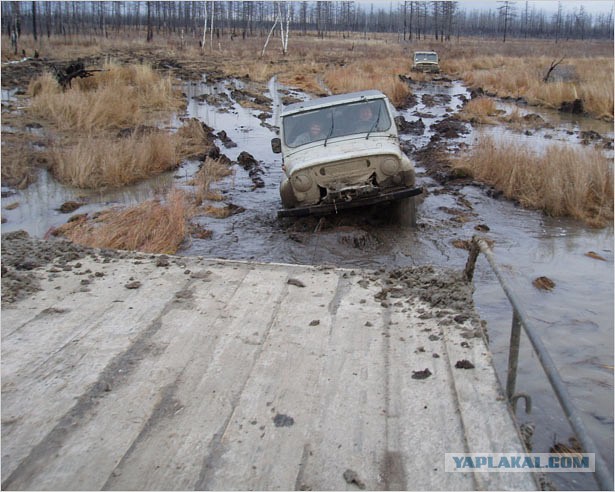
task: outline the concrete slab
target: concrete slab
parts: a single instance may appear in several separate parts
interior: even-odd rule
[[[151,256],[110,260],[94,253],[73,262],[71,271],[47,266],[34,270],[42,290],[2,309],[2,485],[4,489],[92,490],[105,489],[234,489],[291,490],[422,489],[427,490],[536,489],[533,475],[517,473],[497,474],[445,473],[443,456],[448,452],[519,452],[523,449],[495,376],[488,349],[480,335],[480,322],[470,305],[460,314],[460,298],[450,299],[452,285],[442,286],[434,269],[411,269],[393,274],[310,267],[172,257],[167,262]],[[458,360],[470,360],[475,369],[456,369]],[[424,379],[415,379],[426,368],[431,374]]]

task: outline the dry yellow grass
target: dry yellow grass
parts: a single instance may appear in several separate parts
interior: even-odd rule
[[[147,123],[147,116],[157,111],[175,111],[183,104],[180,95],[174,90],[170,77],[162,77],[150,67],[146,65],[136,65],[122,66],[111,64],[105,66],[105,71],[88,78],[73,81],[72,87],[63,92],[51,74],[45,74],[31,82],[29,89],[32,100],[28,111],[32,116],[49,122],[61,130],[77,130],[87,132],[99,130],[118,129]]]
[[[45,74],[31,82],[29,89],[32,100],[28,110],[29,117],[38,119],[57,131],[51,159],[51,169],[55,177],[64,183],[83,188],[95,188],[126,185],[174,168],[180,163],[181,159],[207,150],[204,131],[191,128],[176,135],[145,125],[153,123],[177,110],[183,103],[178,91],[173,88],[170,77],[163,77],[146,64],[130,65],[106,64],[104,71],[85,79],[74,80],[71,88],[63,92],[52,75]]]
[[[174,168],[179,164],[175,136],[158,131],[140,135],[136,133],[124,138],[103,136],[80,139],[74,145],[56,146],[52,153],[52,172],[59,181],[81,188],[95,188],[126,185]]]
[[[597,150],[589,148],[579,150],[565,145],[553,145],[547,148],[544,153],[538,154],[513,142],[497,142],[485,136],[470,151],[453,162],[453,167],[470,174],[502,191],[506,197],[518,200],[521,205],[530,208],[539,209],[552,216],[568,216],[583,220],[593,226],[602,227],[613,221],[613,163]]]
[[[463,121],[469,121],[475,123],[492,124],[496,122],[493,117],[495,117],[498,113],[495,102],[493,99],[485,97],[479,97],[469,101],[457,115],[458,118]]]
[[[3,132],[2,135],[1,158],[1,177],[3,185],[21,189],[25,188],[30,184],[36,180],[36,166],[45,164],[48,156],[46,152],[42,151],[37,151],[33,149],[30,142],[19,134]]]
[[[107,248],[154,253],[175,254],[183,241],[189,229],[188,221],[194,215],[194,210],[185,193],[179,190],[172,190],[165,199],[149,200],[137,206],[119,210],[115,209],[103,212],[93,219],[82,218],[68,223],[57,229],[54,234],[63,236],[76,243],[91,247],[102,248]]]
[[[196,205],[199,206],[206,200],[219,201],[223,199],[222,194],[218,191],[212,189],[212,185],[224,177],[231,175],[233,172],[229,167],[218,159],[207,158],[199,170],[195,175],[191,183],[194,187],[194,200]]]
[[[409,73],[411,52],[416,49],[436,50],[440,55],[443,74],[463,78],[468,85],[480,86],[501,96],[525,97],[531,104],[558,107],[564,101],[571,101],[577,93],[593,117],[613,120],[613,68],[612,41],[567,41],[511,39],[504,43],[497,39],[462,38],[445,43],[428,40],[414,40],[409,44],[400,43],[397,35],[370,32],[368,40],[360,33],[351,34],[344,39],[334,33],[325,39],[320,39],[312,33],[306,36],[291,31],[288,54],[282,56],[279,39],[272,39],[265,55],[260,57],[264,39],[257,37],[229,41],[227,37],[214,40],[213,49],[199,50],[197,38],[186,38],[183,46],[178,36],[156,36],[153,44],[146,44],[144,32],[125,33],[124,39],[71,36],[63,43],[61,38],[44,39],[37,44],[25,38],[21,42],[27,51],[36,47],[42,56],[65,57],[85,56],[106,51],[131,51],[135,57],[152,58],[153,54],[176,60],[183,66],[202,71],[215,69],[229,76],[248,76],[254,81],[265,82],[276,74],[281,82],[315,94],[322,94],[325,90],[321,81],[326,81],[334,93],[366,88],[382,89],[394,100],[403,99],[405,90],[395,79],[396,75]],[[543,83],[542,79],[552,62],[564,56],[568,72],[574,75],[573,79]],[[362,70],[362,63],[376,64],[379,77]],[[1,44],[3,59],[11,58],[9,42]]]
[[[571,102],[578,98],[582,100],[586,110],[595,118],[613,120],[613,67],[613,57],[567,58],[555,69],[548,82],[542,81],[554,59],[545,56],[527,57],[497,56],[492,57],[480,56],[476,58],[466,57],[443,61],[443,70],[460,77],[471,87],[480,87],[501,97],[523,97],[530,104],[553,108],[559,108],[563,102]]]
[[[191,159],[200,158],[210,150],[214,145],[213,140],[206,131],[202,123],[194,117],[186,121],[178,130],[175,136],[177,143],[178,154],[180,159]]]
[[[370,89],[376,89],[381,91],[387,95],[393,105],[397,107],[401,106],[407,99],[411,92],[407,84],[401,81],[398,76],[398,72],[390,68],[381,67],[372,62],[366,61],[361,62],[355,62],[344,67],[332,69],[326,72],[324,80],[333,93],[341,93],[352,92]]]

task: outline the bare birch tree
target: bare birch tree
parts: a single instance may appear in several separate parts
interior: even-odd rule
[[[270,30],[265,42],[261,53],[261,57],[263,57],[266,49],[270,40],[271,36],[273,33],[280,19],[279,13],[276,15],[274,23]]]
[[[289,31],[290,17],[289,13],[290,9],[289,7],[289,3],[285,2],[278,2],[278,14],[280,18],[281,30],[281,38],[283,54],[286,55],[288,50],[288,43]],[[282,9],[281,4],[284,3],[284,17],[282,14]],[[286,22],[286,28],[284,31],[284,19]]]
[[[270,30],[265,42],[260,56],[263,57],[271,37],[279,21],[280,25],[280,31],[283,55],[286,55],[288,50],[288,42],[290,26],[290,10],[288,7],[288,2],[276,2],[277,9],[277,13],[275,17],[274,23]],[[284,8],[282,8],[282,4],[284,4]]]

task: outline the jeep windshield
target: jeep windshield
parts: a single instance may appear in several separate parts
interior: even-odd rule
[[[315,110],[285,116],[282,121],[285,144],[292,149],[308,143],[322,141],[326,144],[329,139],[337,137],[359,134],[367,134],[367,138],[374,132],[388,131],[392,124],[386,104],[383,99],[362,101],[320,108]]]
[[[415,56],[415,62],[419,63],[420,62],[431,62],[435,63],[438,61],[437,54],[433,53],[417,53]]]

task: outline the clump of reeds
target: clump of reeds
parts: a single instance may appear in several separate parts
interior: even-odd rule
[[[457,117],[461,120],[476,123],[487,123],[491,124],[495,123],[493,117],[497,115],[498,111],[494,100],[487,97],[479,97],[469,101],[458,114]]]
[[[163,77],[147,65],[128,65],[106,64],[104,71],[87,78],[73,80],[72,87],[63,91],[51,74],[45,74],[32,82],[29,88],[32,99],[28,114],[60,130],[52,152],[51,169],[55,177],[62,182],[78,187],[89,188],[126,185],[175,168],[181,159],[197,154],[201,155],[208,150],[207,137],[203,129],[193,125],[176,135],[146,125],[151,121],[158,121],[162,113],[168,115],[179,108],[182,102],[169,77]]]
[[[1,174],[2,184],[16,188],[23,189],[36,180],[36,165],[46,162],[47,157],[45,151],[35,151],[28,142],[24,140],[22,136],[18,134],[11,134],[3,133],[2,137],[1,156]]]
[[[182,100],[173,88],[171,79],[160,75],[147,65],[134,65],[122,66],[111,64],[105,66],[104,71],[87,78],[73,80],[72,87],[64,91],[59,86],[51,74],[45,74],[31,82],[28,90],[33,99],[28,111],[31,115],[50,122],[57,128],[64,130],[75,130],[89,132],[97,130],[116,129],[144,124],[149,113],[162,110],[173,111],[180,107]]]
[[[107,248],[154,253],[175,254],[183,241],[189,229],[189,219],[194,215],[194,209],[184,191],[174,189],[163,199],[150,200],[136,206],[123,209],[115,209],[104,211],[91,220],[84,216],[79,219],[69,222],[55,230],[54,234],[63,236],[75,243],[98,248]]]
[[[214,137],[209,130],[204,127],[203,123],[194,118],[185,121],[183,125],[178,130],[176,134],[178,145],[178,151],[179,155],[182,159],[201,158],[214,146]]]
[[[220,201],[225,197],[219,191],[212,188],[213,184],[223,178],[232,174],[233,172],[231,168],[219,159],[212,159],[208,157],[195,175],[191,183],[194,187],[194,200],[196,205],[200,206],[205,200]]]
[[[94,188],[127,185],[174,168],[179,164],[177,148],[177,138],[173,135],[158,131],[142,133],[136,132],[126,137],[106,136],[80,139],[75,143],[62,146],[57,145],[52,152],[51,171],[59,181],[81,188]]]
[[[542,210],[550,216],[568,216],[583,220],[591,226],[601,227],[613,221],[613,164],[601,153],[594,148],[577,149],[562,145],[551,145],[541,154],[512,142],[495,142],[492,138],[484,137],[469,152],[453,162],[453,167],[493,186],[504,193],[506,197],[517,200],[522,206]]]

